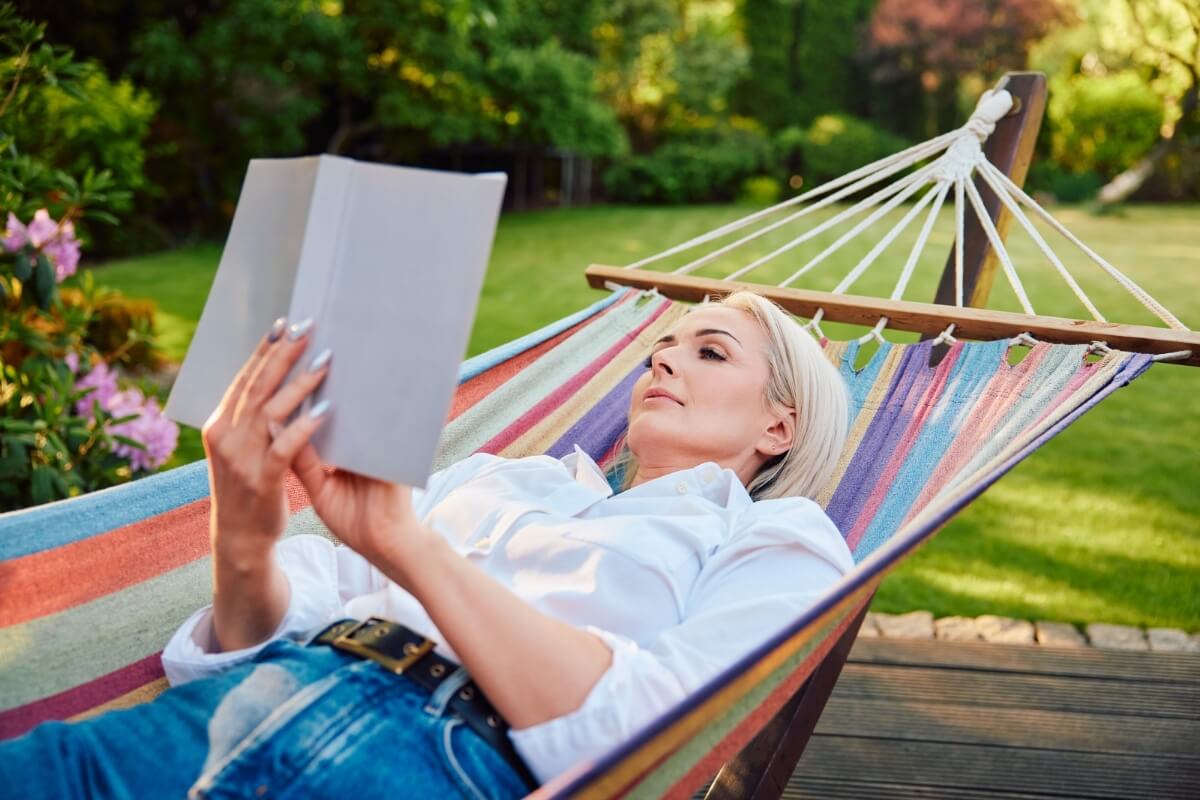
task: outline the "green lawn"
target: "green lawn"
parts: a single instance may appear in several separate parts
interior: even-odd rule
[[[1036,453],[963,513],[884,583],[874,609],[897,612],[926,607],[937,615],[993,613],[1031,619],[1105,622],[1200,629],[1200,407],[1200,370],[1160,364]],[[746,209],[718,206],[681,208],[604,207],[505,215],[501,222],[469,350],[471,355],[526,333],[600,297],[583,282],[582,269],[589,263],[625,264],[739,216]],[[1118,216],[1094,217],[1079,209],[1057,209],[1056,214],[1084,240],[1146,288],[1192,327],[1200,327],[1200,207],[1132,207]],[[100,282],[159,302],[162,345],[176,358],[184,356],[221,252],[215,243],[109,264],[96,272]],[[1015,231],[1011,248],[1038,313],[1078,316],[1084,312],[1025,236]],[[1089,262],[1051,240],[1104,313],[1116,321],[1152,323],[1152,318]],[[949,215],[942,215],[906,299],[930,298],[952,237]],[[892,288],[913,237],[907,233],[851,291],[886,296]],[[830,289],[874,240],[865,236],[862,243],[820,265],[800,286]],[[754,280],[777,282],[838,237],[837,230],[798,248]],[[1017,309],[1014,293],[997,276],[992,307]],[[179,461],[201,456],[194,434],[187,436]],[[753,252],[762,253],[786,240],[782,235],[767,240]],[[700,271],[714,277],[730,270],[733,261]],[[830,324],[826,332],[842,337],[856,332]]]

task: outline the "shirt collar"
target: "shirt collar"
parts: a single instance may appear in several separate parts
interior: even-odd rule
[[[661,476],[620,493],[619,497],[698,496],[707,499],[724,508],[733,509],[749,505],[754,502],[733,470],[721,467],[713,462],[706,462],[697,466]],[[562,458],[562,462],[577,482],[605,497],[613,495],[613,491],[604,472],[585,450],[576,444],[573,452]]]

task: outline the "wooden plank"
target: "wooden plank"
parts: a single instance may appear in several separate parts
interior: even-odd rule
[[[934,304],[814,291],[598,265],[590,265],[585,273],[591,287],[602,288],[609,282],[640,289],[657,288],[665,297],[688,302],[700,302],[707,296],[719,297],[740,290],[752,291],[773,300],[790,312],[802,317],[812,317],[818,309],[824,309],[824,319],[871,327],[882,317],[887,317],[890,328],[936,335],[953,322],[956,326],[955,335],[961,338],[991,340],[1014,336],[1024,331],[1043,341],[1071,344],[1084,344],[1100,340],[1119,350],[1157,354],[1188,350],[1191,355],[1184,360],[1166,362],[1200,367],[1200,332],[1030,315],[984,309],[951,307]]]
[[[1200,658],[1196,654],[1102,650],[1090,648],[1056,648],[1033,645],[1004,645],[981,642],[956,642],[932,640],[870,639],[860,638],[850,654],[850,662],[955,668],[1084,677],[1098,677],[1134,679],[1143,682],[1200,683]]]
[[[1066,678],[1050,675],[1030,675],[917,667],[903,667],[850,663],[843,672],[837,689],[840,697],[886,700],[904,704],[943,703],[992,707],[1035,708],[1050,711],[1089,711],[1101,714],[1160,717],[1191,720],[1200,719],[1200,684],[1142,683],[1124,680],[1093,678]]]
[[[984,145],[985,157],[1019,186],[1023,186],[1033,154],[1047,99],[1047,83],[1045,75],[1037,72],[1013,72],[1007,74],[997,88],[1007,89],[1017,101],[1012,111],[999,121]],[[964,306],[985,307],[997,269],[998,259],[972,205],[967,204],[964,215],[963,270],[963,290]],[[1002,241],[1006,238],[1011,215],[985,181],[976,176],[973,182]],[[952,246],[933,302],[946,305],[956,305],[955,267],[956,255]]]
[[[852,737],[816,736],[810,744],[808,755],[801,764],[798,777],[832,781],[866,777],[909,785],[1000,792],[1059,794],[1120,800],[1160,800],[1171,797],[1193,797],[1200,777],[1200,759],[1137,755],[1117,755],[941,743],[896,741]]]
[[[1046,800],[1063,796],[1039,793],[1005,792],[958,787],[934,787],[898,784],[881,781],[863,781],[854,776],[849,776],[836,780],[813,778],[797,774],[791,781],[781,797],[785,800]]]
[[[816,730],[818,735],[854,736],[898,740],[927,741],[1125,754],[1137,754],[1200,757],[1200,721],[1129,715],[1112,715],[1087,711],[1055,711],[1027,708],[980,707],[976,704],[905,702],[895,699],[868,699],[846,696],[836,690]]]

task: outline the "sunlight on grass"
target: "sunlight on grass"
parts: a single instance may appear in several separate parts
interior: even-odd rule
[[[939,615],[996,613],[1025,618],[1172,626],[1200,630],[1200,419],[1200,370],[1158,365],[1146,375],[1118,392],[1020,465],[902,565],[883,584],[874,607],[888,612],[927,608]],[[729,206],[646,208],[604,206],[506,215],[501,219],[467,354],[478,353],[532,331],[600,298],[581,275],[588,263],[624,265],[747,214],[753,209]],[[1193,327],[1200,327],[1200,207],[1128,207],[1117,216],[1095,217],[1078,208],[1054,208],[1055,216]],[[158,301],[162,342],[172,357],[182,359],[219,261],[220,246],[209,244],[111,264],[97,271],[99,282]],[[1029,240],[1013,226],[1009,246],[1038,313],[1077,317],[1083,309]],[[1050,241],[1110,320],[1155,325],[1154,318],[1082,255],[1055,236]],[[803,288],[831,289],[903,211],[883,220],[800,281]],[[945,214],[935,229],[905,298],[921,300],[932,297],[952,241],[952,220]],[[916,234],[915,223],[854,286],[851,293],[888,296]],[[814,239],[751,277],[761,283],[777,283],[838,237],[836,229]],[[716,278],[789,239],[782,231],[756,243],[740,256],[702,269],[698,274]],[[197,434],[186,430],[172,465],[203,457]],[[997,275],[991,308],[1018,309],[1011,289]],[[861,334],[861,330],[830,324],[825,331],[835,338]],[[666,270],[687,262],[689,253],[654,266]],[[892,339],[912,341],[914,336],[887,332]],[[812,216],[818,221],[837,211],[825,210]]]

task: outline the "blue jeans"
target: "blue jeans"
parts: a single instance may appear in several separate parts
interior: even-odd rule
[[[270,643],[252,660],[213,677],[169,689],[152,702],[74,723],[46,722],[15,741],[0,743],[0,795],[24,798],[279,798],[464,797],[474,800],[523,797],[528,791],[514,769],[445,705],[468,677],[461,670],[432,696],[412,682],[375,664],[326,646],[305,646],[283,640]]]

